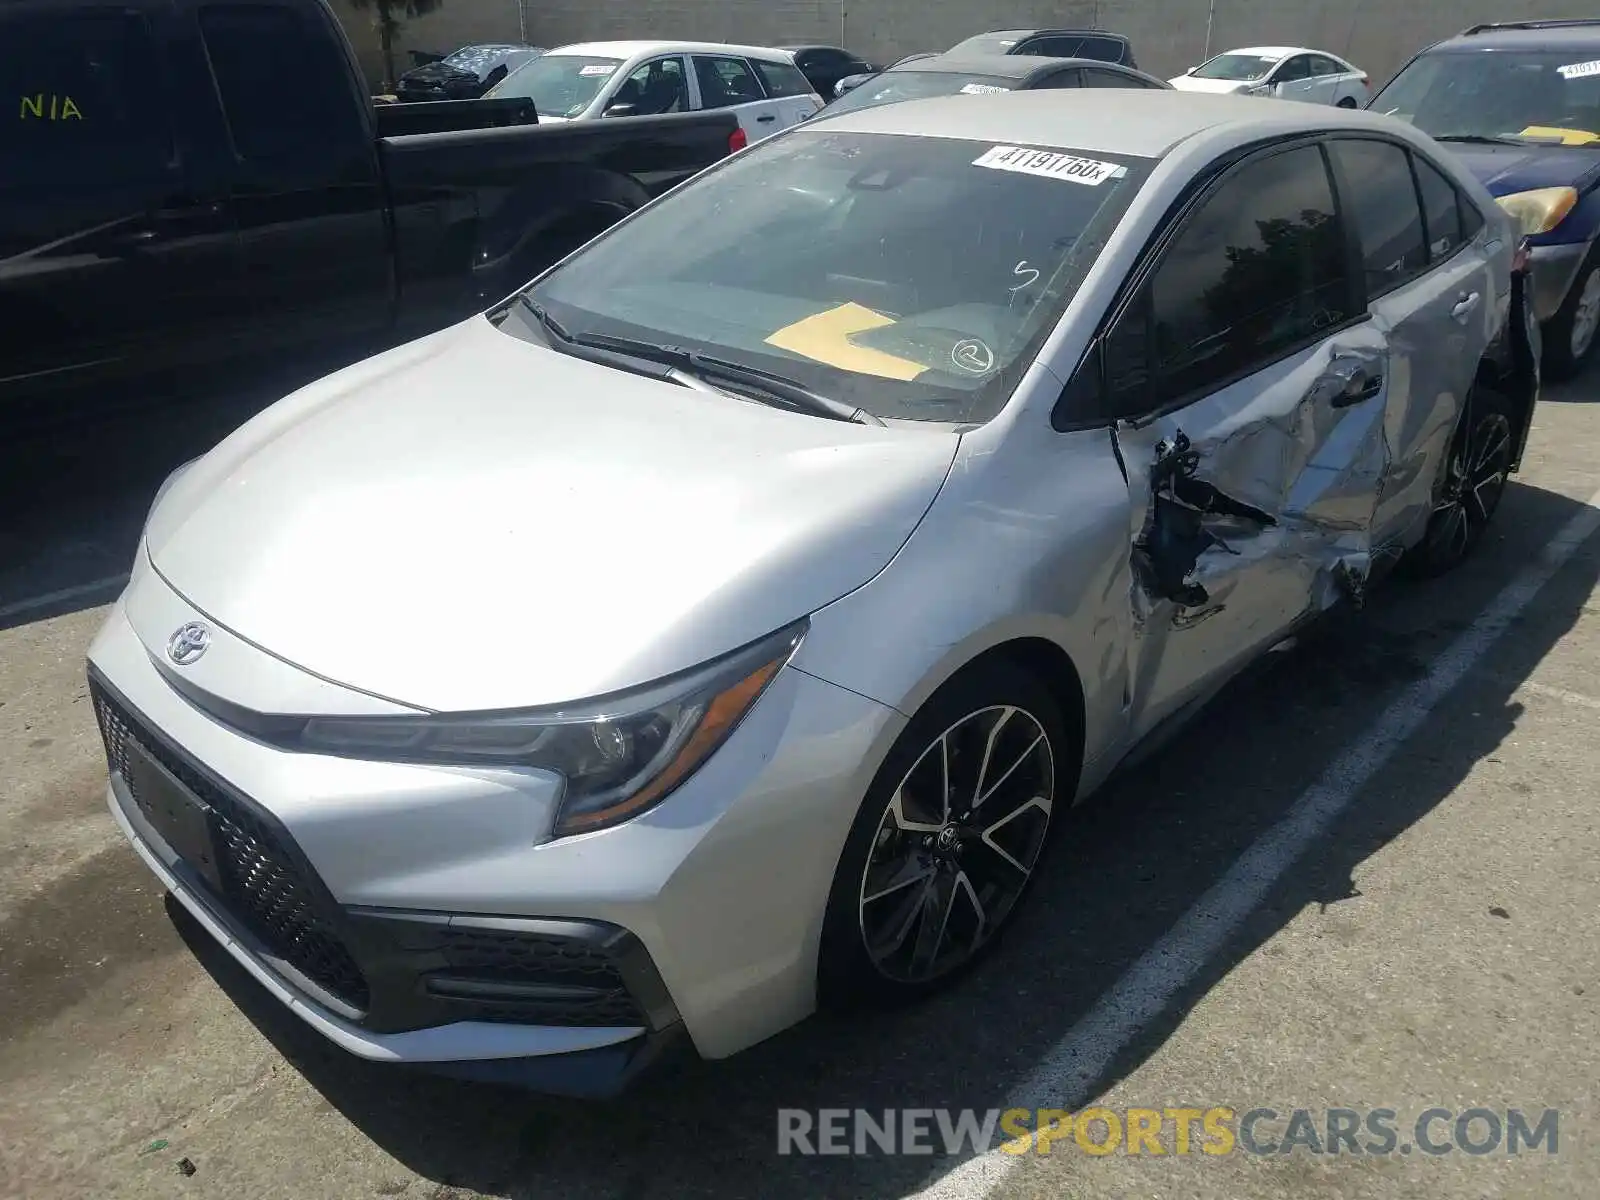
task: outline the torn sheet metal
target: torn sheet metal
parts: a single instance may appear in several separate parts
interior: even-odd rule
[[[1144,514],[1132,539],[1135,694],[1157,710],[1182,701],[1189,688],[1276,642],[1309,615],[1344,601],[1361,604],[1373,563],[1373,517],[1391,465],[1383,389],[1371,392],[1365,381],[1383,378],[1383,349],[1358,328],[1350,337],[1281,365],[1271,376],[1258,375],[1140,428],[1122,427],[1115,431],[1136,511]]]

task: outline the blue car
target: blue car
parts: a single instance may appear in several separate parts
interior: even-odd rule
[[[1527,21],[1477,25],[1417,53],[1370,103],[1368,108],[1408,120],[1454,152],[1519,222],[1532,248],[1535,314],[1542,323],[1545,376],[1558,379],[1576,375],[1593,351],[1600,324],[1600,62],[1600,19]]]

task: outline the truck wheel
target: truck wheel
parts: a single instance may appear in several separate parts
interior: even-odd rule
[[[1480,383],[1473,388],[1444,466],[1444,478],[1424,536],[1402,561],[1407,573],[1415,578],[1432,578],[1454,569],[1476,549],[1502,498],[1509,473],[1513,449],[1513,407],[1510,399]]]
[[[1580,371],[1593,350],[1600,324],[1600,247],[1590,249],[1561,306],[1543,329],[1544,357],[1543,367],[1547,377],[1557,381],[1570,379]]]
[[[1076,785],[1076,761],[1058,705],[1049,690],[1027,671],[1005,662],[983,662],[943,686],[904,728],[863,800],[838,863],[826,911],[818,971],[819,1001],[829,1008],[905,1003],[948,985],[987,955],[1021,903],[1044,853],[1054,814],[1070,805]]]

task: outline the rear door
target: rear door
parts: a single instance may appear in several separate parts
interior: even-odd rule
[[[1209,690],[1315,613],[1364,583],[1372,515],[1386,460],[1384,429],[1387,342],[1362,310],[1323,150],[1313,141],[1267,148],[1225,171],[1184,214],[1120,306],[1101,343],[1102,385],[1121,421],[1114,434],[1128,473],[1136,581],[1131,712],[1136,737]]]
[[[0,120],[0,210],[0,380],[67,378],[90,366],[160,359],[209,341],[225,292],[236,276],[236,245],[224,209],[196,192],[176,117],[187,109],[182,82],[176,78],[163,4],[83,5],[27,2],[0,8],[0,92],[9,107]]]
[[[1310,98],[1318,103],[1332,105],[1339,99],[1341,82],[1345,79],[1344,67],[1329,56],[1319,54],[1310,56],[1311,79],[1313,84]]]
[[[696,54],[693,58],[702,109],[728,108],[735,111],[741,127],[751,143],[798,123],[817,110],[817,104],[794,98],[770,98],[750,62],[741,56]]]
[[[244,277],[238,298],[255,315],[257,336],[269,339],[338,338],[376,329],[389,321],[394,286],[387,213],[367,99],[338,29],[321,6],[273,0],[183,0],[195,19],[227,126],[228,202],[238,229]]]
[[[1341,138],[1329,144],[1347,214],[1360,243],[1369,309],[1375,326],[1388,342],[1391,384],[1387,392],[1386,440],[1393,463],[1376,502],[1374,544],[1395,551],[1428,520],[1450,441],[1489,338],[1488,329],[1495,306],[1490,260],[1476,237],[1484,223],[1441,172],[1400,144],[1373,138]]]

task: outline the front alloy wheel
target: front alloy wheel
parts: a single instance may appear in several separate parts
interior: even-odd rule
[[[1465,424],[1451,448],[1440,493],[1424,537],[1414,553],[1421,575],[1438,575],[1456,566],[1474,550],[1498,507],[1508,480],[1512,457],[1513,432],[1507,402],[1500,395],[1480,386],[1472,392]]]

